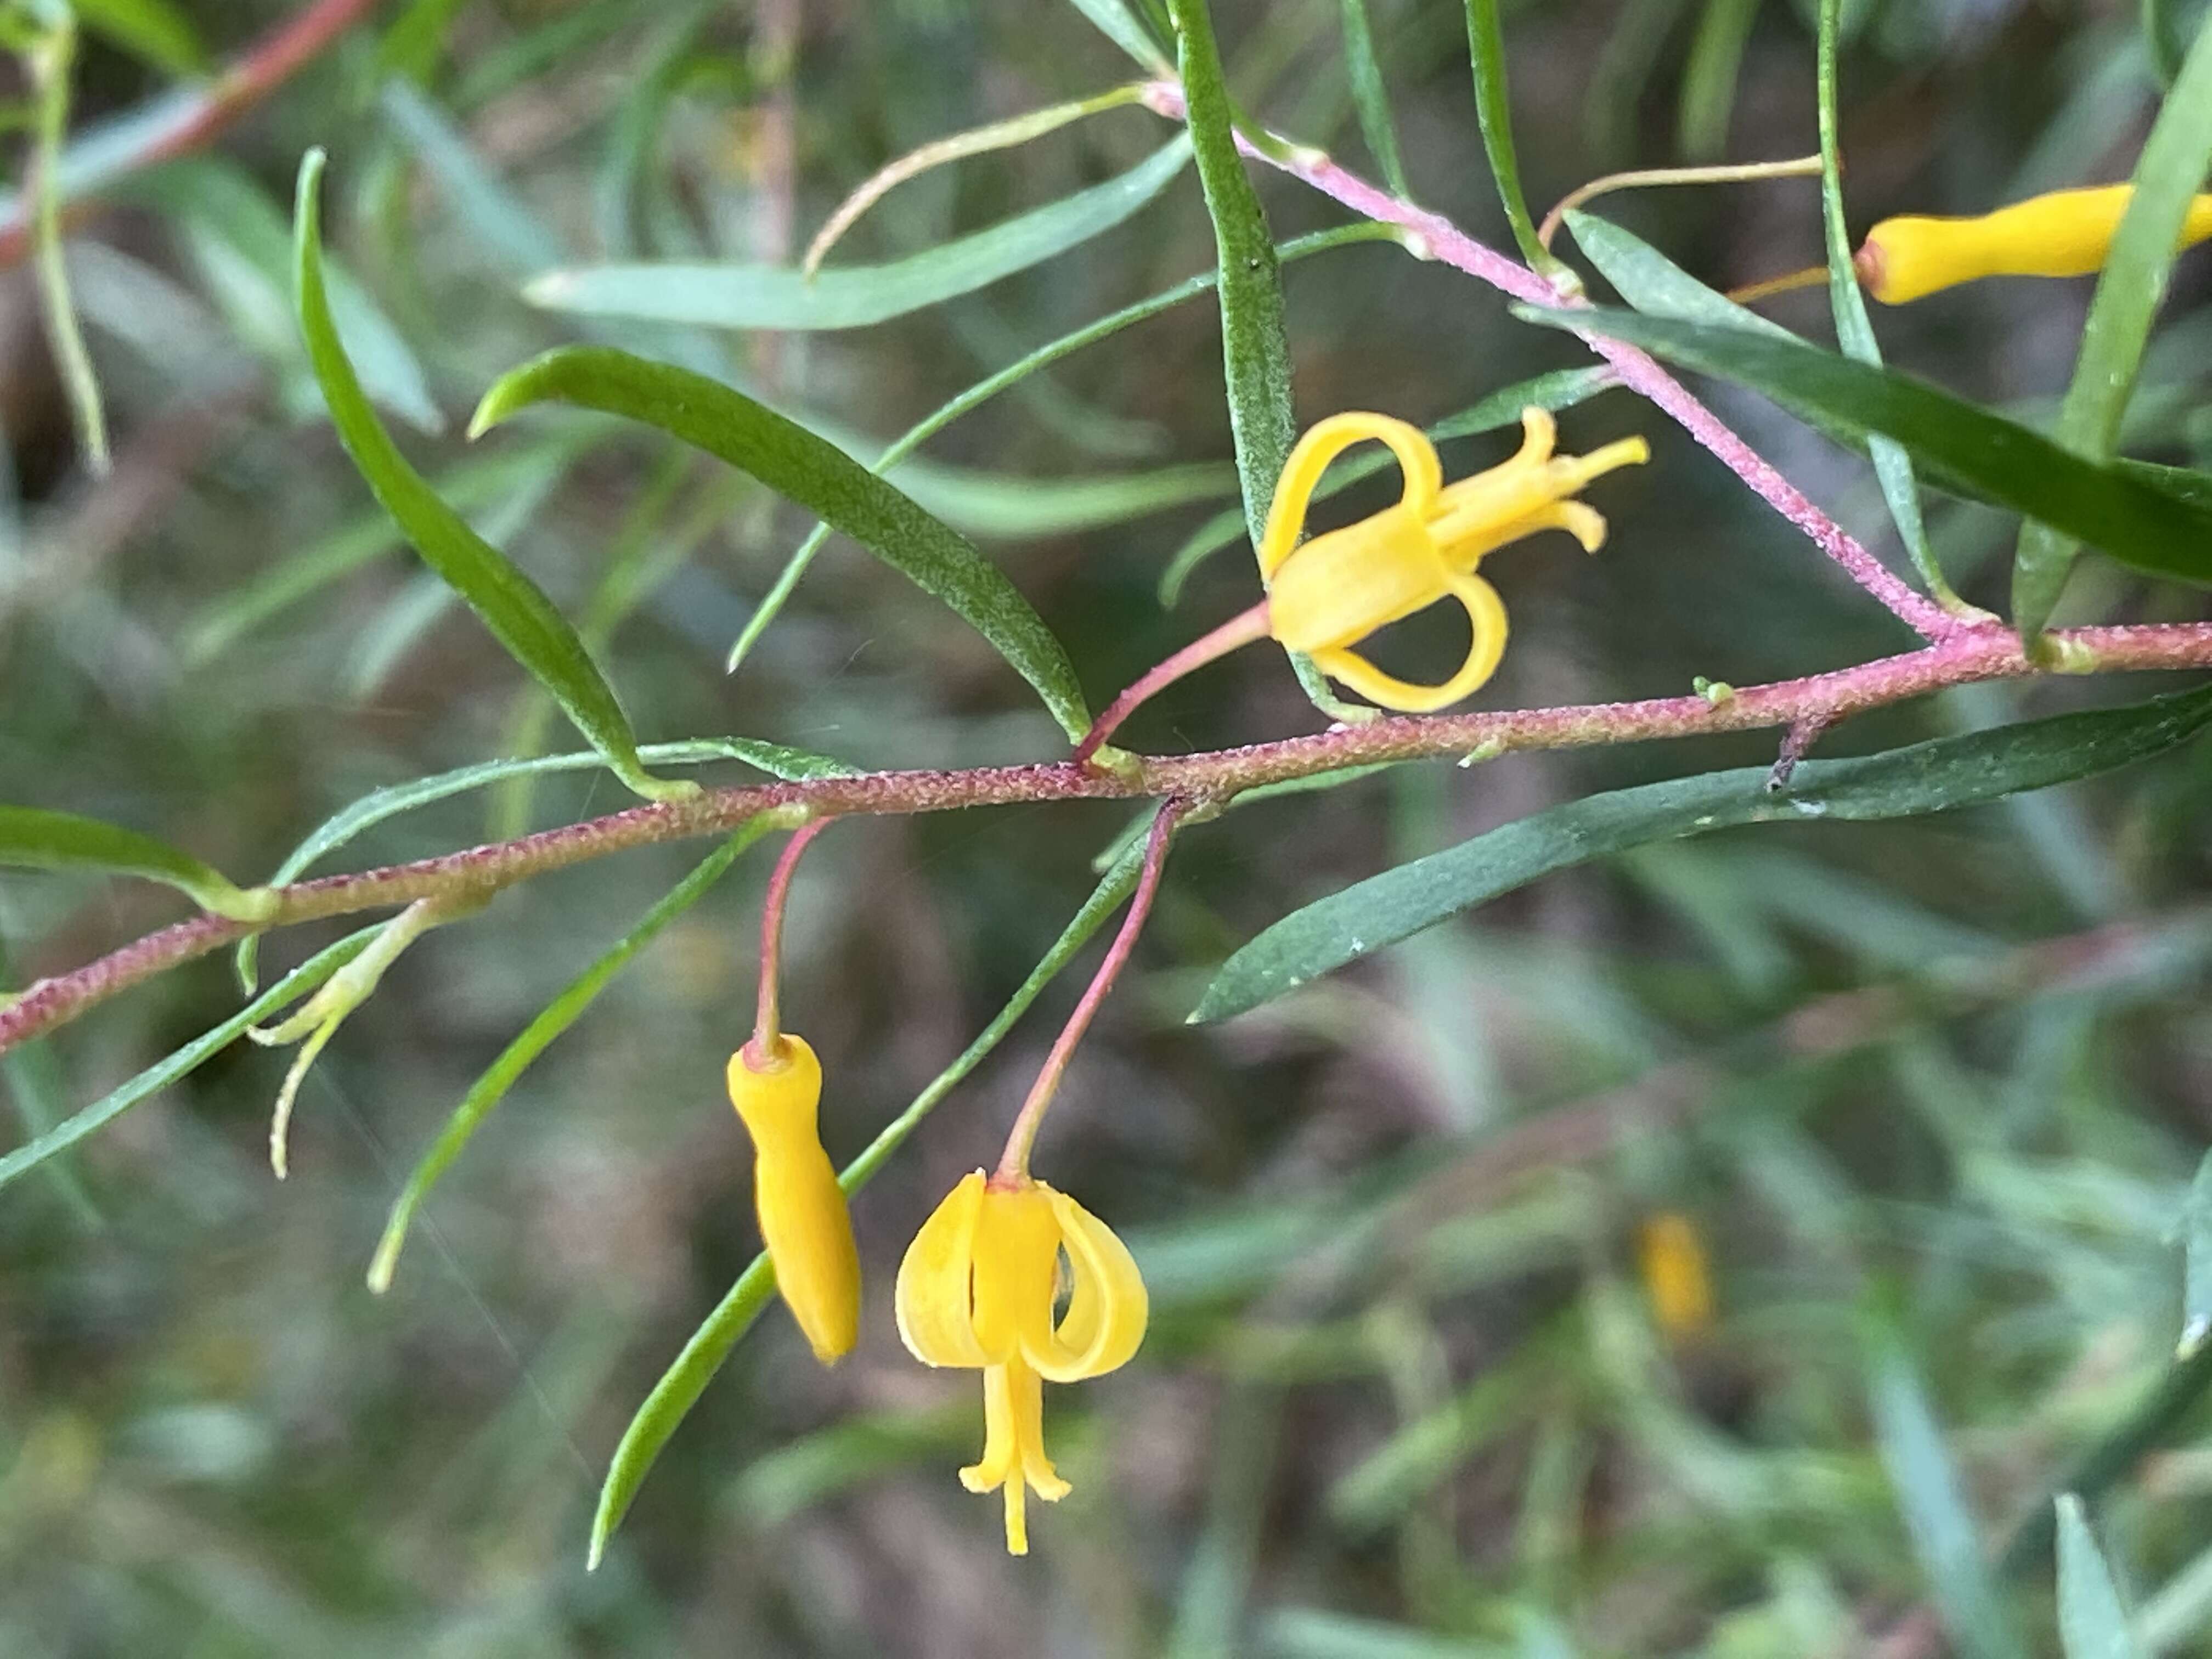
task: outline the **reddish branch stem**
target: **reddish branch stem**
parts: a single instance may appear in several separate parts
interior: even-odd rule
[[[496,888],[613,853],[681,838],[727,833],[758,811],[796,803],[819,815],[904,814],[1051,799],[1168,798],[1218,799],[1257,785],[1370,763],[1632,742],[1833,720],[1960,684],[2038,674],[2008,628],[1993,623],[1961,631],[1914,652],[1816,676],[1744,688],[1717,705],[1700,695],[1628,702],[1418,718],[1382,718],[1366,725],[1233,750],[1175,757],[1133,757],[1127,769],[1096,770],[1068,762],[964,770],[888,772],[711,790],[693,799],[646,806],[507,842],[380,870],[322,878],[283,887],[272,927],[389,907],[473,885]],[[0,1011],[0,1051],[63,1023],[128,987],[257,931],[247,925],[204,915],[142,939],[76,970],[40,981]],[[2050,636],[2083,669],[2109,672],[2212,668],[2212,623],[2063,629]]]
[[[784,915],[798,861],[812,839],[833,820],[822,817],[799,827],[787,841],[772,873],[763,898],[756,1029],[745,1048],[748,1063],[759,1069],[777,1062],[780,1048],[780,1000],[781,951]]]
[[[1613,368],[1621,381],[1667,413],[1753,490],[1810,538],[1856,583],[1928,640],[1942,640],[1967,627],[1894,574],[1654,361],[1636,348],[1578,330],[1577,335]],[[1281,140],[1282,155],[1272,154],[1239,135],[1238,146],[1248,156],[1291,174],[1364,217],[1399,226],[1418,236],[1422,251],[1523,302],[1556,309],[1583,307],[1587,301],[1558,289],[1534,272],[1471,238],[1448,220],[1390,195],[1344,169],[1321,152]],[[1172,82],[1152,84],[1144,101],[1158,113],[1179,121],[1187,115],[1182,89]]]
[[[148,124],[130,152],[103,173],[100,185],[203,148],[261,102],[374,9],[376,0],[315,0],[267,33],[203,88],[177,99],[167,120]],[[19,262],[30,245],[35,204],[27,190],[0,220],[0,267]],[[86,196],[98,193],[96,185],[64,203],[64,211],[80,209]]]
[[[1008,1188],[1028,1180],[1029,1159],[1039,1129],[1074,1053],[1132,954],[1157,896],[1175,828],[1191,803],[1174,798],[1161,805],[1151,828],[1139,879],[1121,927],[1090,984],[1055,1042],[1013,1124],[992,1182]]]

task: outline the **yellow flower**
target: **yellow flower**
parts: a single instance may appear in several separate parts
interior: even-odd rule
[[[2130,185],[2047,192],[1984,216],[1965,218],[1909,216],[1884,220],[1872,228],[1853,261],[1863,287],[1884,304],[1903,304],[1949,287],[1992,276],[2075,276],[2101,270],[2132,195]],[[2176,250],[2212,239],[2212,193],[2195,197]]]
[[[1111,1231],[1065,1194],[1024,1176],[1004,1184],[979,1170],[962,1180],[919,1231],[902,1260],[895,1291],[897,1326],[908,1348],[927,1365],[981,1368],[984,1372],[986,1440],[981,1461],[960,1471],[963,1485],[979,1494],[1003,1487],[1007,1547],[1016,1556],[1027,1553],[1026,1491],[1054,1503],[1069,1491],[1045,1454],[1042,1428],[1042,1380],[1066,1382],[1103,1375],[1127,1362],[1143,1340],[1149,1304],[1134,1260]],[[1065,1312],[1054,1317],[1064,1255],[1069,1295]]]
[[[1269,630],[1285,647],[1309,654],[1324,672],[1378,705],[1406,712],[1429,713],[1466,697],[1487,680],[1502,656],[1507,634],[1505,611],[1493,587],[1473,573],[1486,553],[1548,527],[1566,530],[1593,552],[1604,541],[1606,523],[1593,508],[1568,498],[1600,474],[1649,459],[1642,437],[1617,441],[1584,458],[1553,456],[1556,424],[1548,412],[1533,406],[1523,410],[1524,445],[1508,462],[1446,487],[1433,447],[1417,428],[1389,417],[1356,410],[1333,416],[1312,427],[1295,447],[1280,477],[1258,555],[1261,577],[1268,584]],[[1449,595],[1466,608],[1473,631],[1469,652],[1459,672],[1439,686],[1413,685],[1384,673],[1350,648],[1374,631]],[[1385,443],[1396,458],[1404,481],[1400,503],[1359,522],[1298,544],[1309,501],[1328,463],[1350,445],[1370,439]]]
[[[777,1038],[773,1062],[757,1069],[743,1048],[731,1056],[726,1074],[730,1098],[754,1142],[756,1201],[762,1233],[783,1298],[822,1364],[835,1364],[856,1342],[860,1298],[860,1263],[845,1198],[818,1138],[816,1118],[822,1083],[819,1062],[808,1043],[787,1033]]]
[[[1692,1219],[1680,1212],[1666,1211],[1650,1216],[1640,1231],[1639,1247],[1641,1273],[1658,1323],[1668,1336],[1679,1339],[1702,1334],[1713,1322],[1714,1298],[1708,1257],[1699,1233]]]

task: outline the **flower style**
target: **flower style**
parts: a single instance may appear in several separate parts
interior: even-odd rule
[[[981,1460],[959,1472],[963,1485],[976,1493],[1003,1488],[1007,1548],[1015,1556],[1027,1553],[1026,1491],[1054,1503],[1070,1490],[1045,1455],[1042,1425],[1042,1380],[1067,1382],[1110,1373],[1133,1356],[1145,1334],[1148,1304],[1143,1281],[1127,1249],[1109,1229],[1063,1194],[1027,1177],[988,1177],[980,1169],[962,1180],[917,1233],[901,1265],[895,1291],[897,1325],[908,1348],[927,1365],[979,1368],[984,1371],[986,1436]],[[1069,1293],[1065,1312],[1054,1317],[1063,1254]]]
[[[1474,572],[1483,556],[1508,543],[1550,527],[1566,530],[1592,552],[1605,540],[1606,523],[1597,512],[1571,496],[1593,479],[1613,469],[1648,460],[1648,447],[1640,436],[1620,441],[1583,457],[1553,456],[1557,424],[1547,411],[1531,406],[1522,412],[1524,441],[1517,455],[1494,468],[1445,487],[1434,447],[1418,428],[1392,417],[1353,410],[1326,418],[1307,431],[1291,453],[1278,486],[1257,557],[1268,590],[1269,632],[1287,648],[1309,654],[1324,672],[1378,705],[1405,712],[1430,713],[1464,698],[1488,680],[1502,656],[1507,635],[1505,609],[1494,589]],[[1473,639],[1461,669],[1441,685],[1415,685],[1384,673],[1350,648],[1370,634],[1448,596],[1457,599],[1469,615]],[[1329,462],[1351,445],[1370,439],[1390,448],[1404,478],[1400,502],[1364,520],[1297,544],[1309,501]]]
[[[1965,218],[1909,216],[1884,220],[1872,228],[1853,261],[1861,283],[1875,299],[1890,305],[1906,303],[1945,289],[1990,276],[2075,276],[2101,270],[2134,191],[2129,184],[2048,192],[1983,216]],[[2212,193],[2194,198],[2176,250],[2212,239]]]
[[[772,1061],[757,1065],[751,1043],[732,1054],[726,1073],[730,1099],[754,1142],[756,1201],[761,1231],[783,1298],[822,1364],[833,1364],[853,1348],[857,1338],[860,1292],[860,1263],[845,1197],[817,1133],[822,1068],[812,1049],[805,1041],[786,1032],[776,1037]]]

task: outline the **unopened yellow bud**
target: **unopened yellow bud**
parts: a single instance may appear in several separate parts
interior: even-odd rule
[[[2132,197],[2131,185],[2051,191],[1975,218],[1905,216],[1882,221],[1871,229],[1853,262],[1862,285],[1878,300],[1895,306],[1948,288],[1992,276],[2077,276],[2100,270],[2107,261],[2114,237]],[[2178,250],[2212,239],[2212,193],[2195,197],[2177,244]]]
[[[845,1197],[817,1135],[817,1109],[822,1082],[819,1062],[808,1043],[787,1033],[777,1038],[775,1054],[757,1068],[744,1048],[731,1056],[727,1068],[728,1095],[754,1142],[756,1200],[760,1227],[782,1297],[822,1364],[833,1364],[853,1348],[857,1338],[860,1280],[859,1260]]]

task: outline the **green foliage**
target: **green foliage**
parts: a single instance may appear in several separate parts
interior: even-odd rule
[[[693,264],[616,265],[558,270],[538,276],[525,289],[532,302],[552,309],[714,327],[817,331],[864,327],[953,300],[1058,256],[1125,222],[1156,197],[1189,161],[1189,142],[1178,136],[1136,167],[1114,179],[988,228],[885,264],[830,267],[812,276],[776,266]]]
[[[2163,298],[2185,218],[2212,167],[2212,15],[2206,15],[2147,139],[2134,172],[2134,191],[2097,284],[2075,366],[2052,434],[2058,444],[2094,461],[2112,453],[2138,376],[2152,323]],[[2077,550],[2064,526],[2045,521],[2023,526],[2013,563],[2013,621],[2025,641],[2037,638],[2058,603]]]
[[[2091,1529],[2081,1500],[2072,1493],[2057,1497],[2057,1595],[2060,1632],[2065,1659],[2142,1659],[2143,1650],[2130,1632],[2128,1618],[2103,1553]]]
[[[1558,312],[1516,307],[1531,319],[1558,327],[1587,329],[1640,346],[1675,363],[1746,384],[1810,421],[1861,438],[1877,433],[1895,439],[1943,486],[1964,495],[2010,509],[2092,542],[2112,556],[2146,573],[2194,582],[2212,582],[2212,501],[2198,485],[2173,483],[2143,469],[2087,460],[2026,428],[1913,378],[1757,332],[1608,311]]]
[[[21,868],[91,870],[137,876],[167,884],[187,894],[205,910],[240,921],[264,922],[276,912],[276,896],[264,890],[243,890],[207,864],[151,836],[76,814],[0,805],[0,865]]]
[[[739,468],[854,539],[971,624],[1034,689],[1068,736],[1078,738],[1090,724],[1082,693],[1064,649],[1009,580],[968,541],[830,443],[735,390],[668,365],[653,363],[609,348],[570,348],[555,351],[508,373],[487,391],[470,425],[478,434],[533,403],[565,402],[651,424]]]
[[[459,519],[401,455],[378,421],[355,374],[331,313],[321,267],[319,192],[324,155],[311,150],[299,175],[295,254],[296,296],[302,332],[334,424],[373,492],[431,568],[473,609],[500,642],[547,690],[623,782],[648,799],[677,799],[696,792],[696,784],[657,779],[644,772],[627,715],[574,630],[538,586]]]
[[[2146,758],[2196,736],[2212,718],[2212,688],[2120,709],[2069,714],[1919,744],[1861,758],[1801,764],[1778,791],[1769,768],[1742,769],[1590,795],[1373,877],[1284,918],[1236,951],[1216,974],[1190,1018],[1210,1022],[1248,1011],[1325,974],[1560,868],[1651,842],[1758,823],[1874,820],[1950,811],[2072,781]]]

